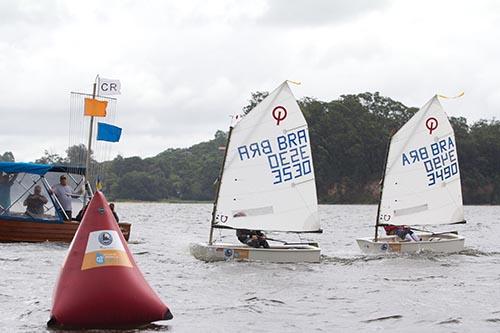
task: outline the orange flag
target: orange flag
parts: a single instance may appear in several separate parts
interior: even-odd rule
[[[105,117],[106,115],[106,109],[108,102],[106,101],[101,101],[94,99],[89,98],[85,98],[84,113],[84,115],[88,116]]]

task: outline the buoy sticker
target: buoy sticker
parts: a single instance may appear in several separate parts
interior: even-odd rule
[[[102,230],[90,232],[82,265],[80,270],[84,270],[109,266],[119,266],[132,267],[132,265],[125,250],[117,231],[113,230]]]

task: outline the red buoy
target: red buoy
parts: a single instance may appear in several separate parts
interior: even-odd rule
[[[121,328],[136,327],[160,320],[168,320],[174,318],[169,310],[147,283],[137,266],[129,250],[125,240],[103,194],[97,190],[86,211],[84,217],[72,241],[55,289],[51,317],[47,325],[51,327],[70,328]]]

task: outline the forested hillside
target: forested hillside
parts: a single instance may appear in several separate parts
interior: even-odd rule
[[[323,203],[377,203],[380,177],[381,177],[387,145],[390,135],[401,127],[417,110],[374,92],[354,95],[343,95],[338,100],[326,102],[311,98],[305,98],[299,102],[309,124],[319,201]],[[181,149],[170,148],[151,158],[130,157],[126,158],[119,156],[113,160],[104,163],[104,190],[110,198],[126,200],[213,200],[215,185],[224,152],[219,148],[226,144],[226,132],[218,131],[212,140]],[[500,121],[484,119],[468,126],[466,119],[451,117],[451,121],[455,131],[462,177],[464,204],[500,204]],[[70,162],[75,147],[68,149],[68,157],[64,158],[46,153],[38,162]],[[244,112],[248,112],[267,93],[254,93]],[[12,152],[5,152],[0,159],[13,160]]]

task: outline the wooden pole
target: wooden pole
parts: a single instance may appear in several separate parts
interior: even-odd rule
[[[210,228],[209,239],[208,244],[211,245],[213,241],[213,231],[215,223],[216,213],[220,189],[222,181],[223,173],[229,147],[231,135],[233,130],[233,127],[231,126],[228,133],[228,137],[225,149],[224,156],[218,180],[217,189],[213,207],[211,224]]]
[[[90,185],[89,181],[90,181],[89,175],[91,156],[92,139],[93,133],[94,116],[91,116],[90,120],[90,124],[88,141],[87,150],[85,176],[85,182],[84,189],[85,187],[84,198],[84,206],[87,202],[87,190],[90,194],[91,190]],[[94,81],[93,88],[92,98],[95,99],[96,95],[96,91],[97,83],[95,82]],[[96,79],[97,80],[99,76],[97,76]]]

